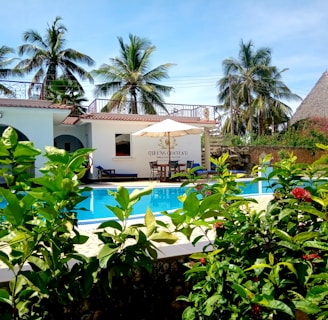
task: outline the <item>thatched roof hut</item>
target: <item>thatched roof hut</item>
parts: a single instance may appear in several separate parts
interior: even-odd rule
[[[326,118],[328,119],[328,73],[326,70],[322,75],[318,81],[310,92],[302,102],[297,109],[295,113],[290,120],[290,124],[294,124],[299,121],[302,120],[315,117]]]

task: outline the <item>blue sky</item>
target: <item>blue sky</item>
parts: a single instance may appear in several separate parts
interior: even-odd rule
[[[165,100],[169,103],[213,105],[218,104],[216,83],[222,76],[222,60],[231,57],[237,58],[241,39],[245,42],[253,41],[255,48],[268,47],[272,49],[272,63],[280,69],[288,68],[282,79],[293,92],[304,98],[327,69],[328,61],[328,1],[324,0],[184,0],[52,0],[12,0],[1,3],[0,22],[1,44],[16,48],[23,43],[22,33],[32,28],[44,36],[47,26],[51,24],[56,16],[62,16],[62,23],[69,29],[66,35],[67,46],[90,56],[96,61],[96,68],[105,63],[110,63],[109,59],[119,55],[118,36],[122,37],[127,42],[130,33],[150,40],[156,48],[151,61],[152,67],[169,62],[176,64],[169,71],[170,77],[165,83],[174,87],[174,91]],[[88,83],[83,83],[90,103],[94,98],[92,92],[93,86]],[[289,103],[295,109],[300,102]],[[33,78],[31,73],[26,80]]]

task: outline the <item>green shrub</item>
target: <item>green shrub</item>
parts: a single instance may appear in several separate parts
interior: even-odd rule
[[[253,182],[266,181],[274,193],[274,197],[265,211],[257,212],[248,204],[253,200],[236,195],[234,179],[221,158],[216,163],[219,174],[215,179],[213,184],[204,184],[197,187],[198,193],[191,193],[184,199],[183,208],[170,215],[174,225],[196,243],[201,239],[197,232],[210,240],[201,253],[191,255],[191,261],[188,265],[189,269],[186,273],[186,280],[193,284],[190,294],[179,298],[189,304],[183,314],[183,319],[294,319],[327,319],[328,315],[327,241],[328,235],[327,209],[328,203],[328,157],[325,156],[311,165],[296,164],[296,158],[292,155],[274,164],[272,172],[265,176],[265,164],[271,155],[261,163],[262,177],[257,178]]]
[[[59,319],[65,317],[65,312],[73,302],[82,301],[87,298],[94,284],[99,281],[107,290],[108,295],[114,278],[129,276],[135,271],[143,268],[150,271],[152,260],[158,256],[153,243],[160,242],[174,243],[177,238],[168,231],[164,223],[156,221],[150,209],[147,210],[144,224],[127,224],[134,204],[143,196],[150,193],[152,189],[136,190],[130,195],[124,187],[115,192],[110,192],[109,196],[113,196],[117,202],[117,207],[108,207],[116,216],[118,221],[108,221],[99,226],[98,235],[103,244],[93,257],[87,257],[77,252],[76,245],[84,244],[89,238],[80,234],[77,222],[77,210],[81,201],[85,199],[84,192],[91,188],[81,187],[80,180],[85,174],[87,158],[92,149],[81,149],[72,153],[52,147],[47,147],[44,156],[48,160],[40,170],[41,177],[33,177],[30,173],[34,165],[35,157],[42,153],[30,142],[18,141],[17,133],[11,128],[7,128],[0,139],[0,176],[4,177],[5,185],[0,187],[0,197],[5,202],[0,209],[1,220],[0,227],[0,260],[13,273],[8,288],[0,288],[1,319]]]

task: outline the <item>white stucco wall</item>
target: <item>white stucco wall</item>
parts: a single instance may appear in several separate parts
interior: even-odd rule
[[[150,170],[149,167],[149,161],[157,160],[160,163],[168,163],[168,150],[165,144],[164,138],[140,137],[131,135],[131,156],[115,156],[115,134],[131,134],[146,127],[153,123],[130,121],[110,121],[94,120],[92,127],[92,145],[96,150],[93,155],[94,166],[100,165],[108,169],[114,169],[119,173],[138,173],[138,178],[144,178],[149,177]],[[199,163],[201,162],[201,139],[200,135],[188,135],[171,139],[171,160],[179,160],[180,163],[186,163],[187,160],[193,160]],[[94,170],[93,178],[96,178],[97,170]]]
[[[63,135],[71,135],[80,140],[81,144],[82,143],[83,147],[87,148],[91,147],[91,139],[89,136],[89,132],[91,132],[90,128],[90,124],[88,124],[81,126],[67,125],[63,125],[55,126],[54,129],[54,138],[56,138]]]
[[[22,132],[28,139],[34,143],[35,147],[40,149],[44,154],[45,146],[52,146],[54,137],[53,134],[53,111],[48,109],[28,108],[21,108],[17,107],[13,108],[0,107],[0,113],[3,115],[0,119],[0,124],[7,126],[10,126]],[[38,170],[43,164],[46,159],[42,156],[38,156],[35,163],[36,167],[36,175],[38,175]]]

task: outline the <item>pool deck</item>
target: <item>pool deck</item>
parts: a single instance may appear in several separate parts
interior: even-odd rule
[[[158,252],[158,259],[178,256],[189,255],[196,252],[201,252],[204,246],[210,242],[205,238],[194,246],[190,241],[180,235],[180,237],[176,243],[172,245],[168,245],[164,243],[157,244]],[[102,244],[95,233],[95,232],[99,224],[83,224],[78,227],[80,233],[89,237],[88,241],[82,245],[78,245],[76,249],[82,254],[90,257],[96,255],[99,251]],[[95,183],[88,185],[93,188],[102,187],[116,187],[123,186],[128,187],[143,188],[151,185],[155,187],[169,186],[179,187],[182,183],[165,183],[156,181],[152,181],[144,180],[146,181],[112,182],[107,182]],[[255,197],[258,203],[253,203],[250,205],[253,209],[258,211],[263,210],[267,207],[268,202],[272,199],[272,195],[264,195]],[[12,273],[0,262],[0,282],[7,281],[12,278]],[[143,219],[133,219],[131,223],[143,223]],[[208,237],[214,239],[214,233]],[[163,217],[164,221],[168,221],[169,218]],[[207,250],[212,250],[209,246]]]

